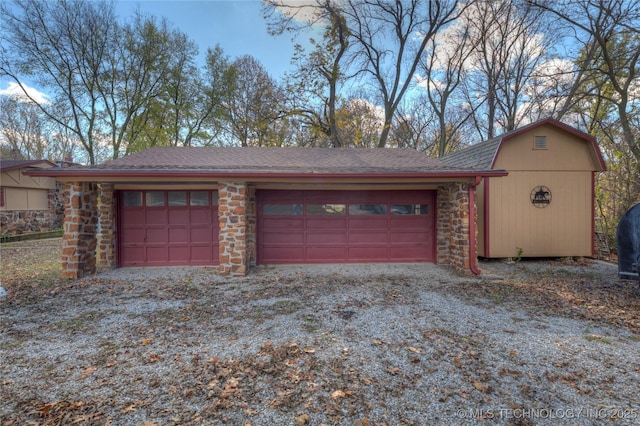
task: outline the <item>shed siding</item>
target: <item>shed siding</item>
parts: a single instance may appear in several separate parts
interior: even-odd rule
[[[492,179],[484,179],[481,184],[476,187],[476,221],[477,255],[481,257],[488,257],[485,253],[485,223],[488,217],[485,213],[485,199],[486,189]]]
[[[522,257],[592,256],[592,171],[516,171],[511,168],[508,178],[490,180],[489,206],[490,211],[489,222],[490,253],[481,252],[481,256],[500,257],[513,257],[517,255],[517,246],[523,249]],[[541,185],[548,187],[552,194],[551,204],[544,208],[538,208],[531,203],[530,196],[532,189]]]

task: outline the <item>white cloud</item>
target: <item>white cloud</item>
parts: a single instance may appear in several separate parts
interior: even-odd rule
[[[276,9],[285,16],[292,18],[295,20],[309,24],[315,23],[318,19],[320,12],[319,7],[318,9],[319,4],[317,0],[276,0],[272,2],[277,5]]]
[[[49,104],[51,103],[47,98],[46,94],[36,89],[25,84],[23,84],[24,89],[28,93],[28,97],[18,83],[14,82],[9,82],[7,89],[0,89],[0,95],[10,96],[20,101],[27,102],[32,102],[31,99],[35,100],[37,103],[44,104]]]

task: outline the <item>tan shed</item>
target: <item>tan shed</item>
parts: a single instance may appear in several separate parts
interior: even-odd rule
[[[484,142],[474,145],[443,158],[443,162],[460,167],[507,170],[508,176],[497,179],[484,179],[477,189],[477,208],[478,256],[487,258],[594,256],[594,173],[607,170],[603,158],[595,139],[589,135],[553,119],[545,119]]]

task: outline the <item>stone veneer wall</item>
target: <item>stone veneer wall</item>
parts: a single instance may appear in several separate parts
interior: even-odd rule
[[[97,237],[97,263],[99,267],[107,269],[112,269],[116,267],[116,251],[115,228],[115,209],[116,205],[114,201],[114,185],[106,183],[98,184],[98,207],[100,228]]]
[[[8,235],[18,235],[28,233],[44,232],[54,230],[62,227],[64,216],[64,183],[57,182],[56,189],[48,190],[48,210],[6,210],[0,211],[0,233]]]
[[[248,192],[247,217],[247,250],[249,266],[254,268],[257,264],[257,210],[256,191],[254,186],[249,186],[247,190]]]
[[[218,190],[219,240],[219,261],[218,272],[224,276],[246,276],[250,262],[250,254],[251,250],[248,246],[248,229],[250,225],[250,215],[249,189],[246,183],[240,182],[218,182]]]
[[[49,210],[11,210],[7,211],[0,211],[0,233],[8,235],[18,235],[22,234],[43,232],[53,230],[60,227],[60,223],[55,213]]]
[[[89,182],[68,182],[65,188],[65,204],[64,233],[62,245],[62,276],[66,278],[79,278],[96,272],[96,236],[99,217],[97,206],[97,184]]]
[[[438,187],[437,196],[438,217],[437,222],[437,264],[446,265],[465,275],[470,275],[470,248],[469,243],[470,239],[469,214],[469,196],[468,192],[469,184],[465,183],[455,183]]]

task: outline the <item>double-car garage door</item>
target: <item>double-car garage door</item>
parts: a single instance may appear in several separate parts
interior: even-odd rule
[[[418,262],[435,262],[435,191],[345,191],[293,190],[257,190],[257,259],[260,264],[281,263]],[[171,191],[142,190],[120,192],[119,215],[119,266],[208,265],[218,264],[218,212],[216,191]]]
[[[258,193],[258,262],[266,264],[275,263],[334,263],[367,262],[435,262],[435,225],[434,204],[435,196],[433,191],[301,191],[263,190]]]

